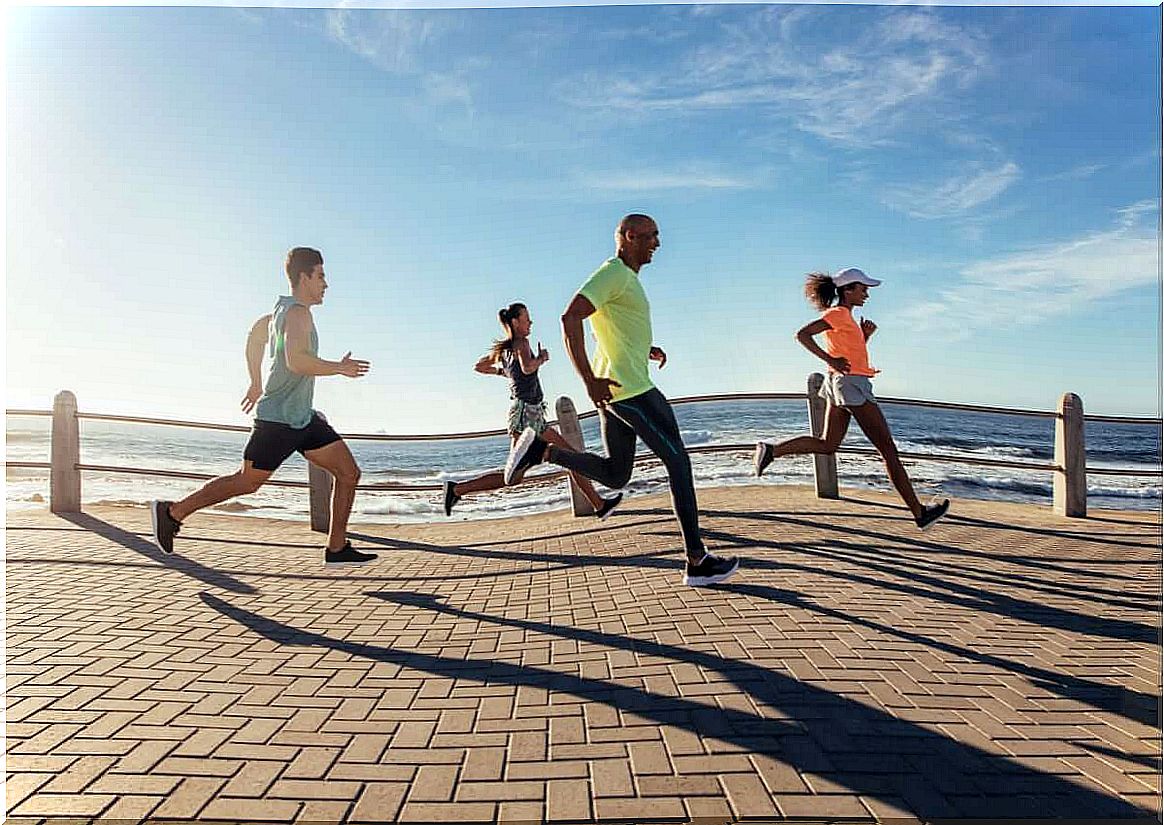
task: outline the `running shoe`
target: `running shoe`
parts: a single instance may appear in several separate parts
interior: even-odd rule
[[[774,458],[774,449],[772,445],[763,441],[761,441],[756,444],[754,455],[754,468],[756,477],[760,477],[765,469],[770,465]]]
[[[452,509],[462,498],[455,493],[455,483],[447,480],[444,484],[444,511],[446,516],[450,516]]]
[[[603,498],[603,505],[593,515],[601,521],[605,521],[614,511],[619,505],[623,498],[623,493],[619,492],[610,498]]]
[[[705,554],[702,560],[696,565],[687,562],[682,584],[693,586],[705,586],[722,582],[728,579],[737,571],[739,564],[739,559],[735,557],[719,557],[709,552]]]
[[[152,535],[154,542],[163,552],[170,554],[174,553],[173,543],[182,523],[172,517],[169,508],[172,502],[161,500],[151,501]]]
[[[948,499],[944,499],[940,504],[925,506],[921,515],[915,519],[917,526],[924,531],[930,528],[939,520],[947,514],[950,503]]]
[[[364,553],[353,548],[349,540],[341,549],[334,551],[325,548],[325,566],[330,567],[357,566],[373,561],[378,558],[378,554]]]
[[[541,463],[547,442],[537,436],[533,428],[527,427],[521,434],[510,451],[504,470],[503,481],[506,486],[513,484],[526,470],[535,465]]]

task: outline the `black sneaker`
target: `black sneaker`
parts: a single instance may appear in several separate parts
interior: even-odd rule
[[[950,503],[948,499],[944,499],[940,504],[925,506],[921,515],[914,520],[917,526],[924,531],[931,527],[939,520],[947,514]]]
[[[506,486],[513,484],[529,468],[541,462],[545,451],[546,443],[543,439],[539,438],[532,428],[527,427],[521,434],[513,446],[509,454],[504,471],[503,480]]]
[[[593,515],[601,521],[605,521],[619,505],[624,497],[621,492],[615,494],[612,498],[603,498],[603,505]]]
[[[348,540],[341,549],[334,551],[325,549],[325,567],[357,566],[372,561],[378,558],[377,554],[365,553],[355,550]]]
[[[462,498],[455,493],[455,483],[447,480],[444,484],[444,511],[446,516],[450,516],[452,509]]]
[[[774,449],[772,445],[766,442],[761,441],[756,444],[754,455],[754,468],[756,477],[760,477],[765,469],[770,465],[774,458]]]
[[[735,557],[719,557],[707,552],[699,564],[693,565],[688,561],[683,578],[683,584],[693,586],[704,586],[719,583],[727,580],[735,573],[739,565],[739,559]]]
[[[173,546],[174,538],[180,530],[181,522],[173,518],[169,511],[170,501],[154,500],[151,504],[152,532],[154,543],[164,552],[171,555],[174,551]]]

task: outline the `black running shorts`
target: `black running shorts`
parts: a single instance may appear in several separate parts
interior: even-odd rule
[[[307,427],[297,429],[281,423],[255,419],[251,435],[244,451],[244,460],[250,460],[256,469],[274,472],[294,451],[302,453],[317,449],[342,439],[319,413],[314,413]]]

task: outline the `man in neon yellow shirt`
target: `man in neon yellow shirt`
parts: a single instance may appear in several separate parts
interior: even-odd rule
[[[616,255],[599,267],[579,289],[562,318],[566,349],[599,413],[607,456],[575,452],[544,442],[529,428],[516,440],[505,469],[506,485],[520,478],[529,467],[546,460],[616,489],[625,486],[632,473],[637,436],[664,462],[668,474],[674,510],[679,521],[688,558],[683,583],[699,587],[727,580],[738,568],[737,558],[721,558],[705,551],[699,532],[697,504],[691,466],[671,405],[650,380],[647,363],[652,359],[664,366],[667,354],[653,344],[649,303],[639,278],[640,267],[650,262],[660,245],[658,228],[653,218],[635,213],[623,218],[616,231]],[[587,357],[582,322],[588,317],[599,346],[592,366]]]

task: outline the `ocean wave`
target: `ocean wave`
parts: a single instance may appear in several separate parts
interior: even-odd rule
[[[1088,485],[1087,492],[1089,496],[1100,496],[1114,498],[1149,499],[1159,499],[1163,496],[1160,487],[1120,487],[1108,485]]]
[[[683,442],[686,446],[700,445],[712,442],[715,436],[710,430],[681,430],[680,434]]]

